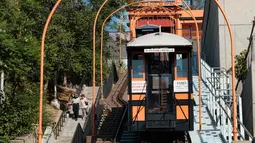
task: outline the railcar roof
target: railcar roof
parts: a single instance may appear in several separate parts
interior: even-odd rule
[[[186,39],[180,36],[174,34],[162,32],[161,33],[158,32],[149,34],[136,38],[135,38],[128,43],[127,46],[128,47],[153,47],[164,46],[168,47],[177,46],[192,46],[192,43]]]

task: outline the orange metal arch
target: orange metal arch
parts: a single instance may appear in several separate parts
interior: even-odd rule
[[[190,12],[193,19],[194,19],[196,28],[196,31],[197,35],[196,33],[197,45],[197,52],[198,58],[197,56],[198,64],[198,85],[199,101],[199,128],[201,132],[202,129],[202,103],[201,88],[201,69],[200,64],[201,66],[200,61],[201,63],[200,58],[200,46],[199,33],[198,24],[195,17],[194,16],[190,8],[187,3],[183,0],[180,0],[183,2]]]
[[[200,125],[200,130],[202,130],[202,116],[201,112],[202,114],[201,105],[202,104],[201,101],[202,101],[201,94],[201,84],[200,80],[201,82],[200,71],[200,53],[199,32],[198,25],[197,21],[192,12],[190,8],[184,0],[180,0],[189,8],[187,9],[191,12],[189,13],[184,9],[181,7],[177,5],[176,6],[182,9],[192,17],[195,22],[196,30],[197,47],[198,51],[197,50],[198,60],[198,76],[199,86],[198,84],[199,92],[199,108],[200,106],[199,110],[200,116],[199,115],[200,119],[199,117]],[[106,18],[104,23],[114,14],[118,12],[120,10],[128,6],[140,3],[145,3],[148,1],[144,1],[140,2],[133,2],[123,6],[118,9],[111,14]],[[102,37],[101,38],[101,54],[102,52]],[[100,61],[101,66],[102,64],[102,57]],[[159,2],[157,1],[151,1],[154,2]],[[102,29],[101,33],[103,31]],[[168,9],[167,11],[169,12]],[[103,35],[102,33],[101,37],[102,35]],[[102,71],[101,72],[102,74]]]
[[[201,75],[200,70],[200,45],[198,24],[196,19],[193,14],[192,11],[188,5],[184,0],[181,0],[187,7],[190,12],[191,13],[186,12],[188,11],[186,10],[181,7],[177,5],[176,6],[182,9],[192,17],[195,23],[196,31],[197,46],[198,64],[198,80],[199,84],[198,82],[199,98],[199,112],[200,132],[202,129],[202,111],[201,107],[202,105],[201,88],[201,78],[200,73]],[[102,56],[102,45],[103,45],[102,41],[103,37],[102,38],[103,34],[103,27],[106,21],[114,14],[120,10],[128,6],[139,3],[145,3],[144,1],[142,2],[133,2],[129,4],[123,6],[115,11],[106,18],[102,26],[101,37],[101,56]],[[102,64],[102,57],[101,57],[100,62],[101,66]],[[101,85],[102,83],[102,74],[101,76]],[[102,67],[101,69],[101,75],[102,73]],[[165,9],[167,11],[170,13],[169,11]]]
[[[95,134],[95,119],[94,121],[95,117],[95,104],[94,106],[95,102],[95,78],[96,70],[95,72],[96,68],[96,56],[95,52],[96,48],[96,28],[98,17],[101,11],[104,6],[108,1],[109,0],[105,0],[104,2],[99,9],[97,13],[94,21],[93,34],[93,82],[92,97],[92,115],[91,113],[92,119],[92,136],[96,135]]]
[[[40,76],[40,96],[39,115],[39,124],[38,135],[38,139],[39,143],[41,143],[42,137],[42,106],[43,88],[43,80],[44,62],[44,46],[45,38],[48,26],[51,19],[58,6],[61,2],[61,0],[58,0],[56,4],[54,6],[50,14],[49,15],[45,25],[42,37],[41,52],[41,57]],[[104,6],[108,1],[109,0],[105,0],[98,11],[96,17],[94,21],[93,34],[93,78],[92,103],[92,137],[94,134],[94,115],[95,109],[94,105],[95,97],[95,50],[96,44],[95,46],[96,30],[96,25],[98,17],[101,11]],[[113,13],[115,13],[120,10],[126,7],[134,4],[143,3],[148,3],[145,1],[141,1],[143,2],[133,2],[129,4],[125,5],[118,9]],[[198,27],[197,30],[197,39],[199,38],[198,33]],[[149,1],[152,2],[159,2],[157,1]],[[199,44],[198,45],[198,49],[200,49]],[[195,19],[196,26],[197,28],[197,24]],[[186,5],[187,5],[183,0],[182,0],[185,4]],[[200,59],[198,62],[200,63]],[[197,54],[200,55],[200,54],[201,53]],[[191,11],[190,8],[189,10]],[[192,17],[194,18],[194,16]],[[199,55],[198,57],[200,57]],[[200,82],[199,83],[200,85]]]
[[[148,3],[159,2],[159,1],[140,1],[136,2],[132,2],[128,4],[124,5],[121,7],[117,9],[113,12],[104,20],[101,30],[101,41],[100,58],[100,72],[101,88],[103,85],[102,80],[103,82],[102,69],[102,50],[103,40],[102,36],[104,31],[103,32],[103,28],[107,20],[113,15],[122,9],[126,8],[127,7],[132,5],[144,3]],[[96,44],[95,40],[96,36],[95,38],[96,32],[96,25],[97,17],[98,17],[101,10],[107,2],[109,0],[105,0],[105,1],[101,6],[97,14],[96,18],[94,22],[93,35],[93,84],[92,97],[92,101],[94,105],[95,87],[95,50]],[[92,114],[94,115],[94,106],[92,106]],[[94,117],[94,116],[92,118],[92,125],[93,127]],[[102,90],[101,92],[103,93]],[[101,97],[102,99],[102,96]]]
[[[103,56],[103,43],[104,27],[106,22],[111,16],[115,14],[116,13],[111,13],[104,21],[101,27],[101,33],[100,48],[100,79],[101,87],[103,87],[103,66],[102,68],[103,62],[102,64],[103,59],[102,54]],[[103,88],[101,88],[101,92],[102,94],[101,99],[103,99]],[[121,59],[121,53],[122,55],[121,46],[120,48],[120,61]],[[120,28],[121,30],[121,25]],[[126,16],[125,17],[126,19]],[[120,41],[121,43],[121,40]]]
[[[103,37],[104,31],[103,29],[106,22],[110,17],[122,9],[130,5],[133,5],[139,3],[145,3],[144,1],[142,2],[134,2],[129,4],[122,8],[122,7],[118,9],[109,15],[104,21],[101,28],[101,43],[100,58],[100,62],[101,60],[100,65],[100,69],[101,69],[100,74],[101,76],[100,75],[101,81],[101,86],[103,86],[102,81],[103,81],[102,70],[102,55],[103,41]],[[121,45],[120,48],[120,63],[121,61],[121,51],[122,53],[121,49]],[[164,10],[170,13],[169,16],[171,20],[171,12],[168,11],[168,10]],[[159,2],[157,1],[149,1],[152,2]],[[121,30],[121,25],[120,28]]]
[[[233,107],[232,105],[233,111],[233,140],[236,141],[237,141],[237,120],[236,116],[237,118],[236,99],[235,84],[235,61],[234,57],[235,55],[234,42],[233,33],[231,28],[230,23],[222,7],[219,3],[218,0],[214,0],[216,4],[219,8],[224,17],[225,20],[227,24],[230,36],[231,46],[231,55],[232,71],[232,97]]]
[[[43,99],[43,84],[44,76],[43,78],[44,74],[44,46],[46,34],[48,27],[49,24],[54,13],[61,2],[61,0],[58,0],[51,11],[48,17],[45,25],[44,28],[42,36],[41,47],[40,68],[40,93],[39,114],[39,119],[38,136],[38,142],[41,143],[42,141],[42,115]]]
[[[107,20],[113,15],[122,9],[126,7],[129,6],[127,5],[125,6],[122,8],[122,7],[118,9],[109,15],[104,21],[101,28],[101,40],[100,44],[101,42],[100,51],[100,73],[101,87],[103,87],[103,78],[102,65],[102,61],[103,45],[103,41],[104,27]],[[122,52],[121,49],[122,51],[121,47],[122,49],[121,42],[121,37],[120,40],[120,64],[122,60],[121,59]],[[134,2],[129,4],[130,5],[133,5],[139,3],[146,3],[144,2]],[[171,16],[171,12],[167,10],[163,9],[170,14],[169,15],[170,21],[172,17]],[[103,95],[102,94],[101,99],[103,99]],[[100,92],[103,93],[103,90]],[[120,72],[122,71],[120,68]],[[163,8],[162,6],[159,7]],[[154,1],[157,2],[159,1]],[[121,30],[121,25],[120,28]],[[142,7],[141,9],[143,9]]]

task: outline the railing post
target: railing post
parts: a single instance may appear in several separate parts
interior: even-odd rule
[[[232,129],[231,126],[232,128],[232,123],[230,119],[228,119],[228,143],[231,143],[232,141]],[[231,112],[230,108],[227,108],[227,114],[230,118],[231,116]],[[224,139],[227,140],[227,138]]]
[[[222,128],[223,126],[222,130],[222,134],[225,139],[226,137],[226,117],[227,117],[225,112],[223,112],[222,117]],[[221,106],[225,109],[226,109],[226,104],[223,105],[225,106]]]
[[[209,75],[210,79],[209,77],[210,83],[209,84],[210,90],[209,94],[210,98],[209,97],[210,101],[210,103],[209,106],[210,104],[209,108],[211,113],[212,113],[212,100],[213,102],[212,96],[213,92],[212,83],[213,80],[211,79],[213,78],[212,74],[212,70],[210,67],[210,77]]]
[[[242,110],[242,100],[240,96],[238,94],[238,99],[239,113],[239,118],[241,123],[243,123],[243,119]],[[245,137],[244,128],[242,127],[240,127],[240,130],[241,136]]]
[[[216,103],[215,95],[216,97],[216,93],[215,82],[216,84],[215,77],[215,73],[213,73],[213,83],[212,84],[213,88],[212,86],[213,90],[212,100],[213,98],[212,102],[213,106],[212,110],[213,108],[212,113],[214,121],[216,121],[215,112],[215,108],[218,108],[214,106],[216,106],[215,101]]]
[[[231,88],[230,81],[230,75],[228,73],[227,82],[227,94],[230,96],[228,98],[229,106],[232,100],[231,96],[232,98],[231,93],[230,86]]]

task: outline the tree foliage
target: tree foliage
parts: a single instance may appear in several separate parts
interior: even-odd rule
[[[237,75],[235,75],[237,79],[242,81],[242,83],[245,79],[248,71],[247,67],[247,63],[245,59],[245,56],[247,52],[246,48],[245,50],[243,50],[240,54],[235,56],[235,74]]]
[[[243,82],[245,79],[248,71],[247,67],[247,63],[245,57],[245,56],[247,52],[246,48],[245,50],[242,51],[242,52],[235,56],[235,77],[239,80]],[[232,69],[231,67],[230,69],[226,72],[231,73]]]
[[[48,15],[55,3],[55,0],[43,0],[39,1],[33,0],[2,0],[0,7],[0,60],[5,65],[0,67],[5,73],[5,92],[7,99],[0,108],[0,136],[11,139],[24,134],[29,133],[33,130],[34,124],[37,124],[38,120],[39,86],[40,54],[41,34]],[[53,17],[48,29],[45,44],[45,67],[44,84],[55,78],[56,71],[59,76],[58,84],[62,84],[62,80],[64,75],[68,76],[69,81],[76,84],[80,82],[83,76],[87,84],[91,84],[92,66],[92,40],[93,20],[99,7],[103,2],[103,0],[87,0],[86,3],[82,0],[66,0],[61,3]],[[96,56],[97,81],[99,81],[99,52],[99,35],[102,23],[106,17],[125,1],[110,1],[103,10],[98,20]],[[109,47],[104,47],[103,63],[104,77],[106,76],[108,70],[107,61],[111,56]],[[49,123],[46,111],[43,116],[44,121],[44,125]],[[105,40],[110,39],[105,30]],[[117,19],[121,14],[121,12],[116,15]]]
[[[39,32],[37,30],[41,29],[40,25],[41,14],[37,12],[42,10],[43,7],[37,2],[29,0],[25,0],[21,2],[16,0],[5,0],[1,2],[0,9],[0,45],[1,61],[5,64],[1,68],[6,73],[5,82],[5,91],[7,98],[6,102],[0,107],[0,136],[3,136],[8,139],[11,139],[19,135],[30,133],[37,121],[38,113],[38,83],[34,82],[38,77],[39,66],[40,40]],[[48,119],[45,115],[46,120]]]

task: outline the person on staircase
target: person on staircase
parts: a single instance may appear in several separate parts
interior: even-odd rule
[[[77,121],[79,113],[79,108],[80,98],[78,98],[78,94],[75,94],[72,100],[73,110],[75,121]]]
[[[88,101],[84,94],[82,94],[80,99],[80,103],[82,112],[82,119],[85,119],[87,115],[86,114],[88,105]]]

